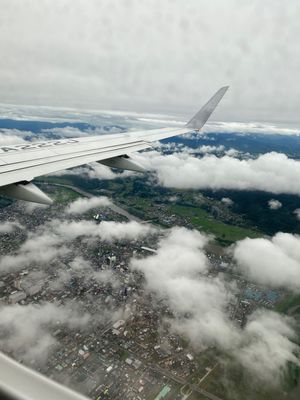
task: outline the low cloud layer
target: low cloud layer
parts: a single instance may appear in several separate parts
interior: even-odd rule
[[[271,199],[268,201],[268,205],[271,210],[276,210],[281,208],[282,207],[282,203],[279,200]]]
[[[110,168],[101,164],[97,163],[91,163],[87,166],[84,166],[72,169],[73,170],[62,170],[51,174],[51,176],[74,175],[81,175],[91,179],[110,180],[120,178],[124,178],[130,176],[132,176],[136,173],[129,171],[119,172],[115,172]]]
[[[230,347],[234,328],[226,317],[225,310],[231,295],[221,280],[207,278],[208,267],[209,263],[203,251],[204,246],[208,243],[208,238],[197,231],[190,231],[184,228],[173,228],[167,237],[161,240],[156,254],[144,259],[132,259],[131,267],[144,273],[148,289],[154,292],[168,303],[177,316],[173,324],[173,328],[189,337],[195,346],[219,345],[223,348]],[[215,334],[222,331],[222,335]]]
[[[297,219],[300,220],[300,208],[298,208],[294,210],[294,214],[295,214]]]
[[[232,351],[237,360],[253,375],[260,378],[269,382],[270,386],[275,385],[282,379],[282,375],[289,361],[300,366],[298,355],[300,350],[296,344],[296,337],[293,320],[271,311],[260,310],[253,313],[248,320],[247,325],[242,333],[239,346]]]
[[[0,308],[0,316],[2,329],[0,340],[0,347],[7,352],[12,352],[17,359],[21,358],[29,362],[34,361],[43,362],[47,360],[49,350],[56,342],[55,338],[50,332],[51,328],[54,330],[62,326],[71,329],[84,329],[90,319],[90,316],[79,311],[74,305],[68,304],[60,307],[52,303],[45,303],[41,304],[30,304],[26,306],[14,305],[6,306]]]
[[[21,131],[14,129],[0,129],[0,146],[19,144],[25,143],[24,137],[26,134],[26,132]]]
[[[24,228],[19,222],[15,221],[7,221],[5,222],[1,222],[0,225],[0,234],[7,233],[11,233],[18,229],[24,229]]]
[[[15,254],[6,255],[0,258],[0,267],[1,273],[20,269],[32,264],[36,264],[41,265],[51,261],[58,257],[67,256],[71,251],[71,247],[66,245],[80,237],[90,240],[96,239],[108,242],[120,240],[135,240],[155,232],[151,226],[133,221],[125,222],[103,221],[99,223],[92,221],[83,220],[79,221],[64,221],[56,219],[48,222],[44,225],[40,226],[35,232],[29,232],[27,240],[23,243]]]
[[[105,207],[109,206],[112,202],[106,197],[102,196],[102,197],[80,198],[71,203],[66,209],[66,213],[69,214],[81,214],[86,212],[90,210],[91,209]]]
[[[233,256],[238,265],[238,269],[248,277],[256,282],[278,288],[283,287],[290,289],[297,293],[300,293],[300,236],[287,233],[278,233],[271,239],[260,238],[254,239],[247,238],[241,241],[237,242],[233,250]]]
[[[255,122],[208,122],[199,133],[194,133],[194,136],[200,136],[206,133],[214,133],[218,132],[221,133],[229,133],[250,134],[254,134],[277,135],[275,134],[284,135],[293,135],[300,136],[300,129],[296,126],[297,127],[289,126],[285,126],[282,124]]]
[[[290,159],[284,154],[273,152],[264,154],[255,159],[251,159],[241,160],[237,158],[227,156],[217,157],[214,155],[207,155],[202,158],[196,158],[186,153],[175,153],[171,155],[162,155],[157,152],[149,152],[143,154],[143,163],[156,172],[158,183],[163,186],[184,189],[208,189],[259,190],[266,191],[277,194],[284,193],[300,195],[300,187],[298,183],[300,180],[300,161]]]
[[[232,206],[234,202],[229,198],[225,197],[224,196],[221,200],[222,203],[228,206]]]
[[[53,290],[58,291],[62,290],[73,278],[78,278],[85,284],[89,285],[91,282],[91,280],[99,284],[111,284],[115,288],[119,287],[120,282],[117,278],[112,272],[112,270],[102,269],[96,270],[91,263],[87,260],[80,256],[76,256],[68,265],[68,269],[63,263],[64,268],[56,269],[55,273],[57,277],[49,283],[49,287]]]
[[[125,222],[103,221],[97,224],[93,221],[88,221],[84,220],[76,222],[74,221],[61,221],[59,222],[54,220],[48,225],[52,231],[54,233],[58,236],[58,240],[62,240],[71,241],[81,236],[92,237],[90,238],[97,237],[101,240],[109,242],[117,240],[133,240],[147,235],[154,232],[153,228],[146,224],[141,224],[135,221]]]
[[[173,313],[173,317],[168,320],[175,332],[182,334],[190,340],[195,349],[202,350],[210,346],[215,346],[231,355],[256,378],[274,384],[278,384],[289,361],[299,364],[296,354],[298,348],[294,341],[293,321],[278,314],[265,310],[253,313],[244,328],[240,329],[229,318],[227,308],[230,303],[235,302],[235,288],[234,283],[228,284],[221,274],[211,278],[208,274],[209,268],[209,262],[203,250],[209,239],[196,231],[190,231],[184,228],[172,228],[166,237],[160,241],[156,254],[140,259],[136,258],[132,259],[131,268],[142,272],[145,277],[146,288],[157,296],[160,300],[164,300]]]

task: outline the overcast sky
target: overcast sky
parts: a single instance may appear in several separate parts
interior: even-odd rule
[[[0,50],[1,54],[0,73],[0,103],[35,104],[136,111],[159,112],[187,115],[194,113],[210,95],[222,85],[229,84],[230,90],[216,114],[214,119],[237,120],[299,121],[300,104],[300,47],[299,0],[248,0],[91,0],[0,0]]]

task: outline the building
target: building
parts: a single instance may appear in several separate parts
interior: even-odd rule
[[[18,303],[18,302],[23,300],[27,297],[25,292],[23,291],[15,291],[9,295],[9,303],[14,304]]]

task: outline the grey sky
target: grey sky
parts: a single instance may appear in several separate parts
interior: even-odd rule
[[[299,20],[300,4],[299,0],[225,0],[58,0],[0,0],[0,50],[1,54],[0,73],[0,103],[35,104],[138,111],[180,113],[188,116],[198,109],[204,100],[222,85],[229,84],[231,88],[215,116],[216,119],[239,120],[299,120],[300,98],[300,48],[299,44],[300,30]]]

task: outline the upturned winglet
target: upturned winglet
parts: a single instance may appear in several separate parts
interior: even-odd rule
[[[190,128],[194,130],[200,130],[204,125],[223,97],[227,90],[228,90],[229,86],[225,86],[221,88],[220,88],[204,106],[200,109],[186,125],[187,128]]]

